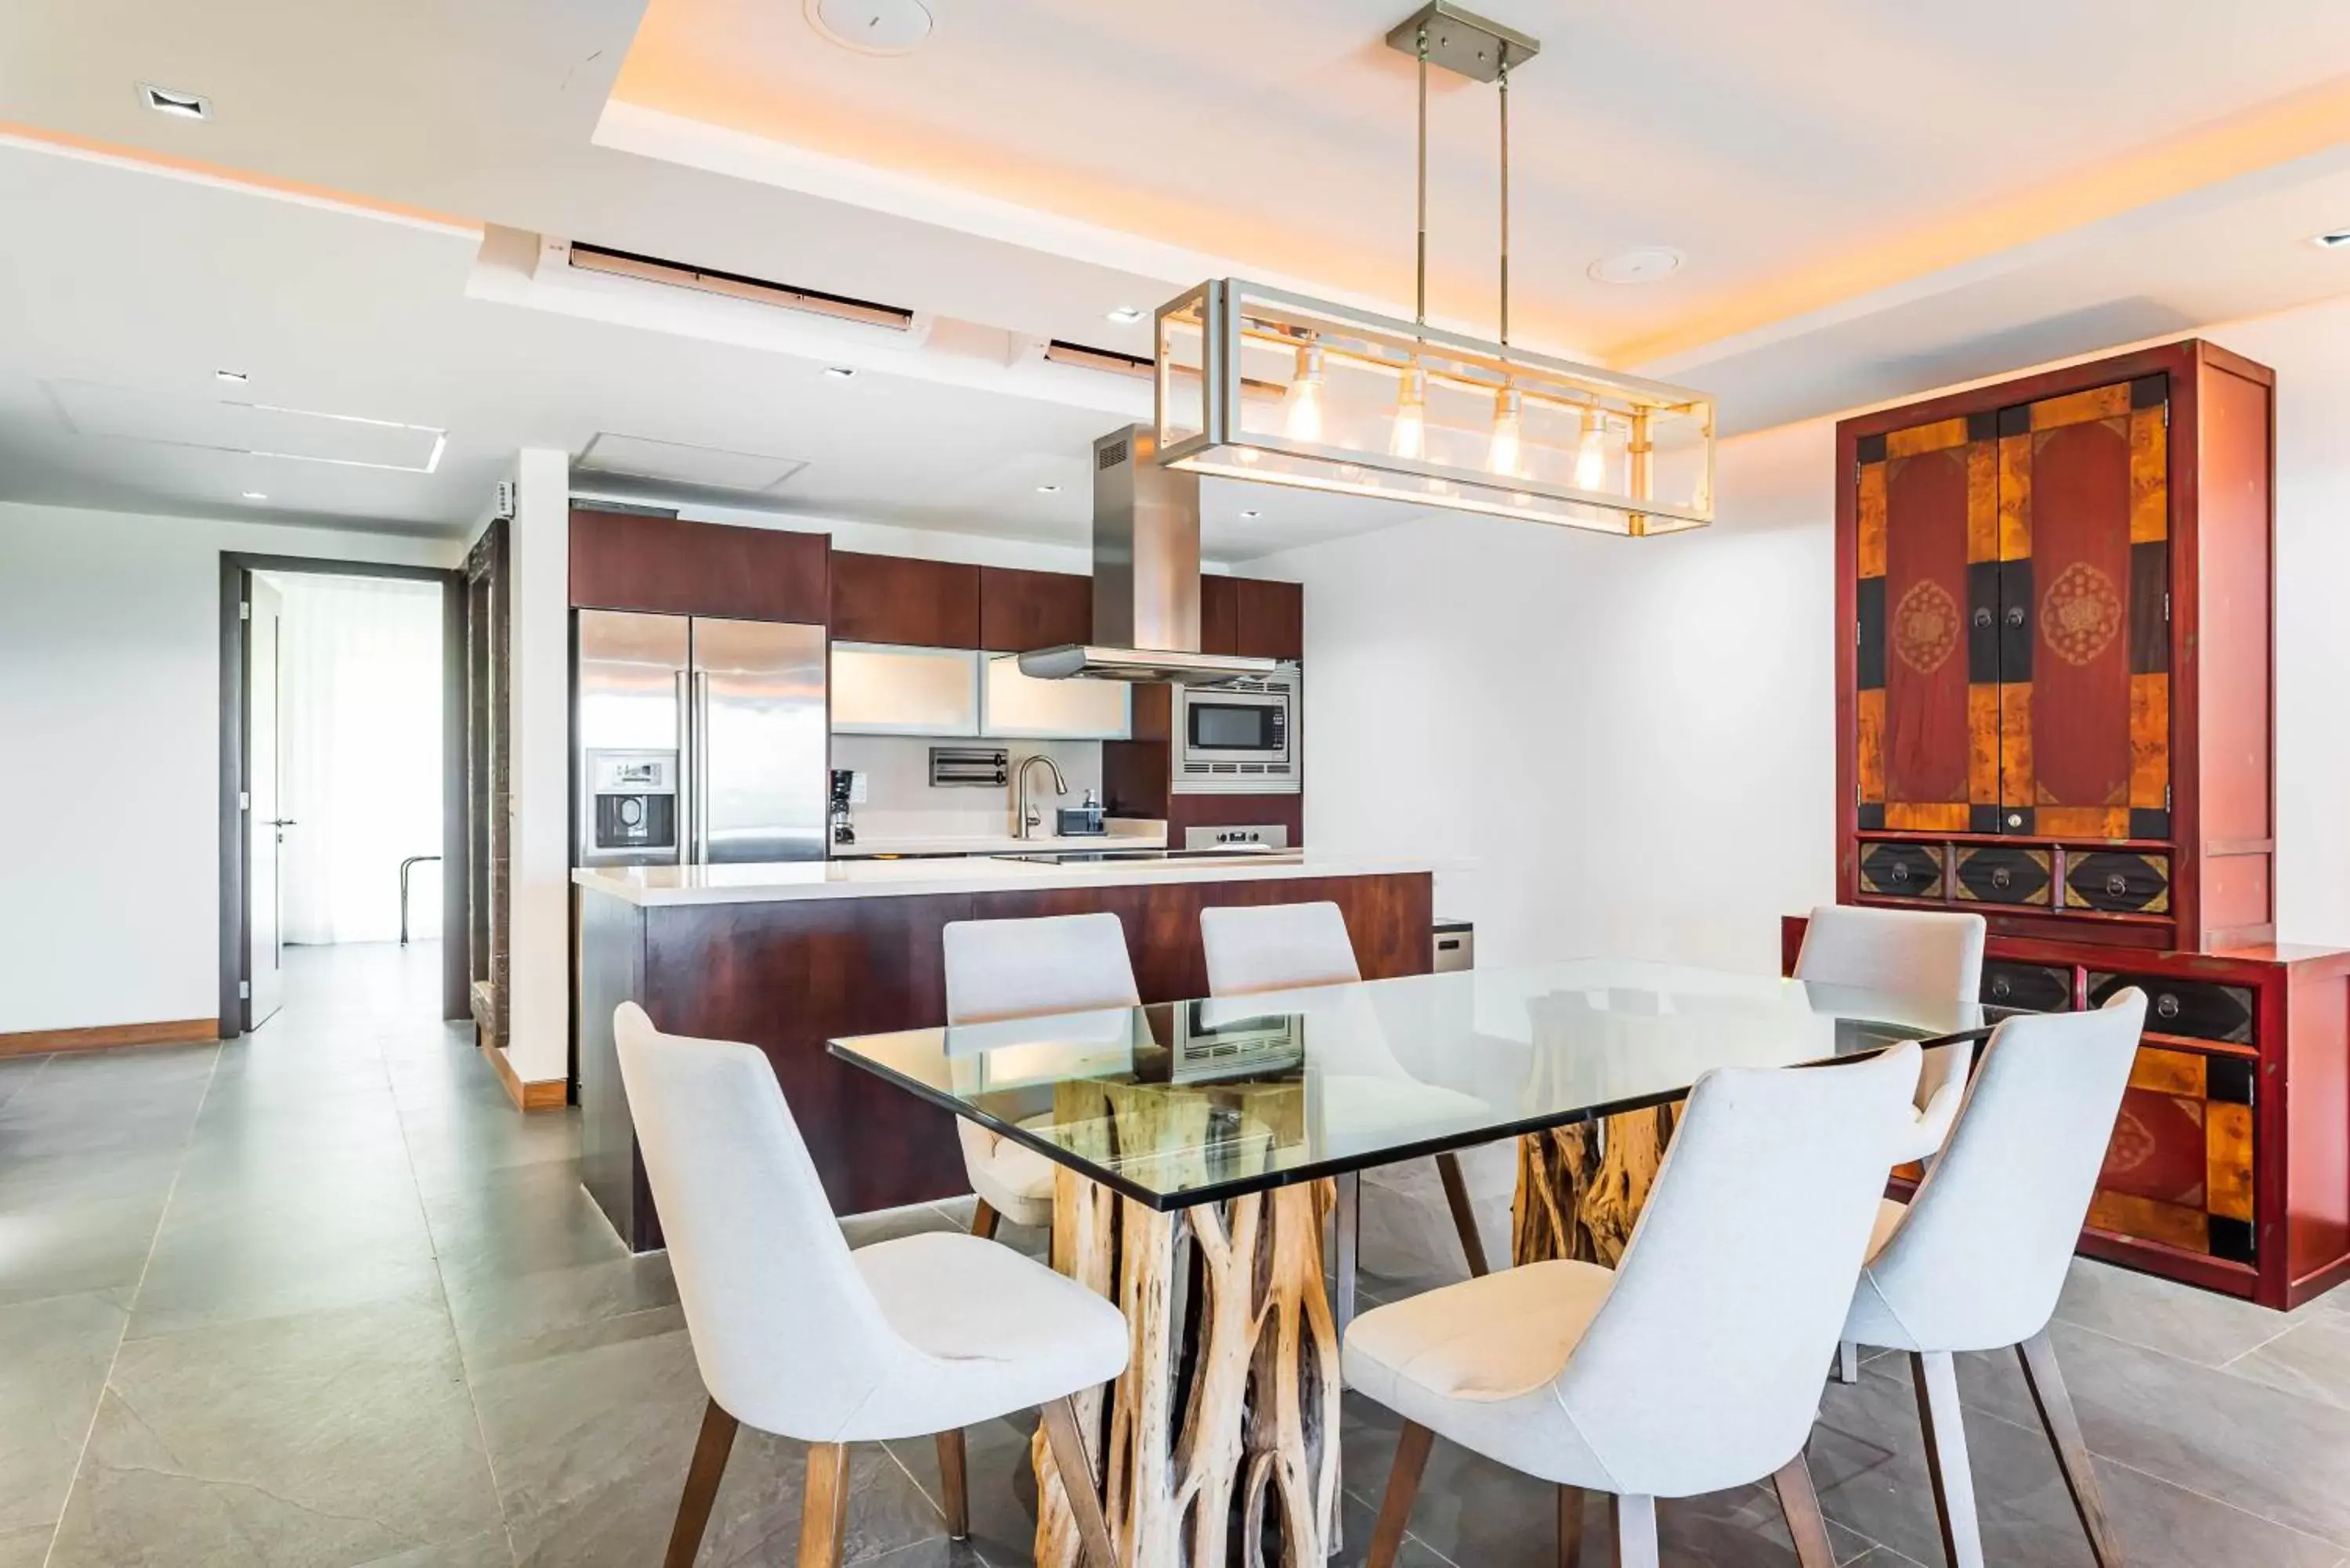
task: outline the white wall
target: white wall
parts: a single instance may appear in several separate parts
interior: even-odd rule
[[[1257,560],[1249,570],[1306,584],[1306,803],[1315,844],[1323,848],[1421,852],[1440,861],[1440,909],[1478,920],[1481,958],[1497,962],[1595,952],[1676,958],[1775,970],[1778,916],[1833,897],[1833,421],[1820,421],[1736,439],[1721,448],[1719,524],[1698,534],[1638,542],[1470,517],[1423,521]],[[2350,945],[2350,815],[2338,803],[2350,770],[2350,617],[2338,608],[2350,554],[2350,300],[2204,334],[2277,369],[2279,933],[2286,940]]]
[[[568,454],[559,449],[523,449],[516,470],[517,512],[508,536],[511,757],[510,793],[509,1065],[525,1082],[564,1079],[568,1072],[570,960],[569,733],[570,659],[568,565],[569,501]]]
[[[7,739],[0,777],[0,821],[10,823],[0,909],[0,1033],[208,1018],[218,1012],[219,555],[224,550],[447,566],[458,557],[452,543],[391,535],[0,504],[0,735]]]

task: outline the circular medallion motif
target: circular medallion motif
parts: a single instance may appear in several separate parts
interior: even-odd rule
[[[1924,579],[1912,586],[1897,606],[1893,616],[1892,639],[1895,652],[1903,663],[1922,675],[1929,675],[1947,659],[1957,646],[1962,619],[1960,607],[1950,594],[1938,583]]]
[[[2132,1171],[2145,1164],[2155,1152],[2155,1139],[2141,1120],[2126,1106],[2118,1116],[2107,1154],[2106,1168],[2109,1173]]]
[[[2122,595],[2111,576],[2099,568],[2078,560],[2064,568],[2047,588],[2041,605],[2042,637],[2058,656],[2076,667],[2089,664],[2106,650],[2121,628],[2125,611]]]

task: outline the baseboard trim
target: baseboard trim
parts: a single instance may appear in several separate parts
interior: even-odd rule
[[[205,1018],[0,1033],[0,1057],[5,1057],[132,1046],[212,1044],[222,1038],[217,1018]]]
[[[504,1050],[484,1038],[481,1049],[516,1109],[526,1114],[564,1109],[567,1104],[567,1081],[563,1079],[529,1081],[521,1080],[512,1065]]]

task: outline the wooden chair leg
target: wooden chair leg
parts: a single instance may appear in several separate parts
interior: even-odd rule
[[[1804,1456],[1801,1452],[1772,1478],[1796,1551],[1799,1568],[1835,1568],[1836,1559]]]
[[[1582,1568],[1586,1495],[1582,1489],[1562,1484],[1556,1488],[1557,1519],[1557,1568]]]
[[[1471,1276],[1484,1276],[1490,1270],[1463,1173],[1456,1152],[1444,1152],[1434,1157],[1451,1212]]]
[[[1911,1355],[1913,1378],[1945,1557],[1951,1568],[1985,1568],[1952,1354],[1945,1352]]]
[[[970,1228],[970,1233],[983,1240],[993,1240],[1001,1221],[1001,1215],[983,1198],[976,1199]]]
[[[799,1544],[798,1568],[839,1568],[842,1559],[848,1488],[848,1449],[844,1443],[812,1444],[808,1449]]]
[[[2124,1559],[2105,1509],[2090,1454],[2046,1329],[2016,1346],[2026,1382],[2043,1426],[2054,1446],[2060,1468],[2099,1568],[2122,1568]]]
[[[960,1428],[936,1434],[935,1440],[941,1486],[941,1502],[950,1538],[960,1541],[970,1537],[964,1432]]]
[[[1856,1343],[1843,1340],[1839,1343],[1835,1381],[1847,1385],[1857,1384],[1859,1376],[1859,1361]]]
[[[1392,1568],[1405,1534],[1407,1523],[1432,1445],[1432,1430],[1408,1420],[1403,1426],[1365,1562],[1365,1568]]]
[[[737,1420],[712,1399],[708,1404],[683,1487],[664,1564],[666,1568],[691,1568],[697,1555],[738,1428]]]
[[[1083,1559],[1088,1568],[1118,1568],[1117,1556],[1102,1511],[1100,1483],[1084,1438],[1074,1400],[1064,1397],[1039,1408],[1056,1469],[1079,1533]]]
[[[1661,1568],[1655,1498],[1648,1496],[1610,1496],[1617,1537],[1617,1554],[1618,1568]]]

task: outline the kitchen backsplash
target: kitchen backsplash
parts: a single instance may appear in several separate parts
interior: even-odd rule
[[[1103,782],[1100,742],[1055,741],[948,742],[925,738],[837,734],[832,737],[832,767],[859,770],[867,774],[867,800],[851,810],[859,836],[866,839],[976,836],[1014,833],[1014,788],[934,787],[929,784],[929,750],[935,745],[1003,745],[1014,766],[1032,754],[1051,756],[1061,769],[1071,792],[1065,800],[1053,795],[1049,773],[1036,769],[1032,795],[1045,814],[1045,831],[1051,832],[1055,807],[1077,805],[1088,787],[1099,792]]]

